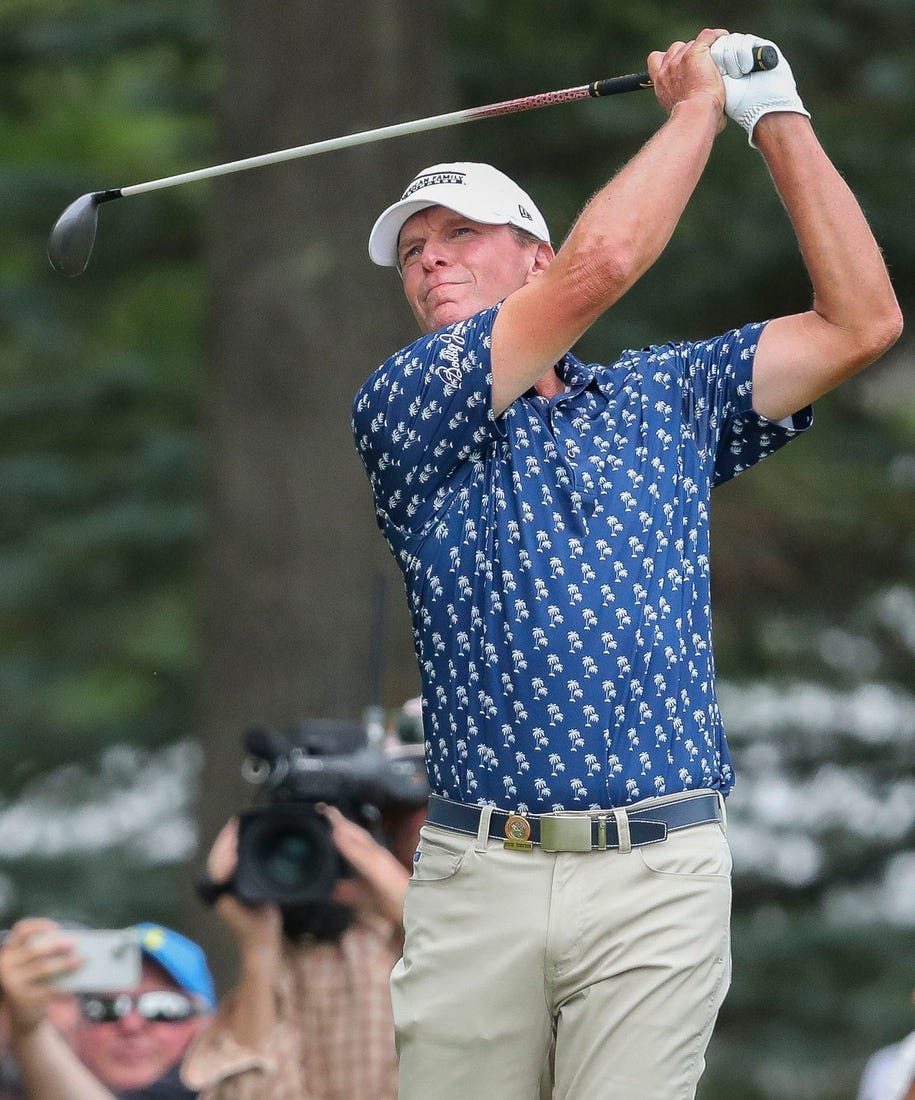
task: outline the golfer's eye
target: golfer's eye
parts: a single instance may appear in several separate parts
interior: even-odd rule
[[[401,267],[411,259],[419,256],[422,252],[422,244],[417,243],[404,250],[401,256]]]

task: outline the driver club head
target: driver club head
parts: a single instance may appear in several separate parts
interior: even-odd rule
[[[91,193],[82,196],[74,201],[65,209],[56,222],[49,237],[47,254],[53,268],[68,277],[74,277],[83,273],[89,261],[93,247],[97,228],[99,199],[97,194]]]

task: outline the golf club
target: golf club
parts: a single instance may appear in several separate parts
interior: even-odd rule
[[[52,268],[69,277],[78,276],[85,270],[90,258],[96,235],[99,205],[116,199],[295,159],[459,124],[588,98],[599,98],[651,87],[652,83],[647,72],[599,80],[573,88],[548,92],[392,125],[247,158],[133,185],[85,194],[70,204],[57,219],[49,237],[48,255]],[[761,45],[756,48],[753,71],[774,69],[778,63],[778,53],[774,46]]]

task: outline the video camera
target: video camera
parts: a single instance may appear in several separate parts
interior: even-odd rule
[[[243,778],[266,791],[270,803],[240,814],[238,864],[231,889],[243,901],[255,904],[269,902],[295,908],[329,896],[339,878],[353,874],[334,846],[329,821],[315,808],[318,803],[329,803],[371,832],[382,844],[381,823],[386,813],[424,805],[430,795],[421,743],[395,743],[393,747],[369,746],[367,730],[361,724],[314,719],[300,724],[286,736],[265,728],[249,728],[243,739],[247,755],[242,767]]]

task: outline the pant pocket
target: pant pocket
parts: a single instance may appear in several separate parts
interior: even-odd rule
[[[411,884],[419,885],[447,880],[454,877],[460,869],[466,854],[473,844],[474,838],[463,834],[440,829],[433,826],[425,825],[420,829],[420,840],[414,855],[413,870]]]
[[[732,857],[727,839],[717,822],[680,830],[669,835],[666,840],[658,843],[640,846],[637,850],[647,869],[659,874],[690,876],[707,876],[729,878],[732,870]]]

